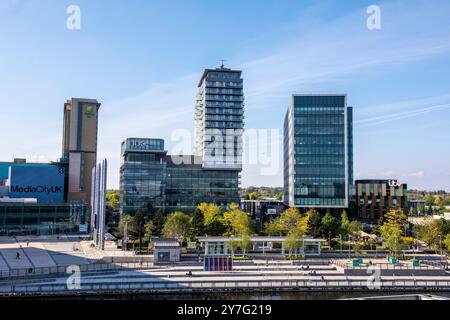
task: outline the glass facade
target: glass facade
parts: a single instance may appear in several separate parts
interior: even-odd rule
[[[1,203],[0,206],[0,235],[40,235],[63,234],[71,234],[82,233],[79,226],[84,225],[86,231],[89,224],[89,208],[87,205],[73,204],[50,205],[28,204]]]
[[[193,212],[198,204],[203,203],[215,203],[221,206],[226,206],[232,203],[240,203],[239,190],[239,172],[224,170],[204,170],[201,164],[186,164],[178,165],[172,163],[169,158],[167,170],[166,205],[166,212],[172,212],[178,210],[186,212]]]
[[[152,213],[161,208],[168,213],[175,211],[182,211],[188,213],[193,212],[198,204],[204,202],[217,204],[221,206],[226,206],[234,202],[239,203],[239,186],[240,176],[239,172],[230,170],[205,170],[202,166],[201,158],[192,156],[184,157],[182,163],[173,160],[164,150],[164,145],[160,145],[159,150],[150,150],[146,147],[142,152],[129,147],[131,144],[125,141],[128,147],[123,147],[122,157],[123,161],[120,174],[121,204],[121,214],[128,214],[133,215],[138,212]]]
[[[348,187],[353,178],[352,125],[352,109],[347,107],[345,95],[312,95],[299,96],[295,95],[286,118],[285,129],[285,192],[289,205],[300,207],[335,208],[344,208],[348,206]]]
[[[199,92],[197,97],[196,110],[196,155],[203,158],[203,167],[211,169],[228,169],[240,171],[242,168],[242,140],[244,125],[244,103],[243,80],[241,77],[241,71],[227,69],[222,66],[220,69],[206,69],[199,84]]]
[[[122,164],[120,170],[120,174],[121,206],[120,210],[122,215],[132,215],[140,211],[147,213],[156,211],[157,209],[164,208],[165,200],[165,192],[167,165],[165,161],[166,150],[164,152],[164,144],[163,140],[157,139],[128,139],[122,143]]]

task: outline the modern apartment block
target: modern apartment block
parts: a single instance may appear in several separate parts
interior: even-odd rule
[[[196,118],[196,156],[201,157],[204,169],[213,169],[242,171],[242,139],[244,127],[244,100],[242,71],[227,69],[223,65],[219,68],[215,69],[205,69],[198,86],[199,90],[197,98],[195,120]]]
[[[347,107],[347,96],[343,94],[331,94],[327,95],[293,95],[285,120],[284,129],[284,198],[285,204],[293,207],[304,208],[314,207],[318,209],[330,210],[347,208],[349,204],[349,185],[353,183],[353,150],[352,107]]]
[[[355,200],[358,219],[364,220],[373,223],[381,222],[388,211],[392,209],[401,209],[405,215],[409,213],[407,184],[400,183],[396,180],[358,180],[355,182],[356,190],[356,198]]]
[[[68,166],[67,171],[66,183],[67,187],[67,200],[70,202],[80,202],[89,204],[91,200],[91,189],[92,179],[91,175],[92,169],[96,166],[97,156],[98,113],[101,104],[97,100],[72,98],[64,104],[63,146],[62,155],[63,161]]]

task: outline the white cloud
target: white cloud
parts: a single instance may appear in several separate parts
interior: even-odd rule
[[[425,177],[425,172],[421,171],[413,173],[411,173],[407,175],[408,177],[412,178],[416,178],[421,179]]]

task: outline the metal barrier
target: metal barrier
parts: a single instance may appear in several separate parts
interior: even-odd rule
[[[320,281],[298,280],[252,280],[246,281],[233,282],[227,281],[206,281],[172,282],[168,281],[162,282],[142,282],[136,283],[130,282],[126,283],[120,282],[93,284],[82,284],[80,290],[68,290],[65,284],[30,285],[22,286],[0,287],[0,293],[7,294],[25,294],[48,293],[68,293],[70,292],[75,294],[97,292],[95,293],[142,291],[161,291],[176,290],[180,292],[198,290],[221,290],[244,289],[260,289],[265,290],[270,289],[274,290],[287,289],[313,289],[334,290],[338,288],[355,289],[365,289],[369,290],[368,281],[353,280],[345,281]],[[446,290],[450,289],[450,281],[424,281],[402,280],[393,280],[380,282],[380,290],[410,290],[418,288],[441,289]]]
[[[0,271],[0,281],[4,280],[19,279],[24,279],[36,276],[53,275],[57,275],[66,274],[68,267],[75,265],[79,267],[81,272],[115,271],[120,270],[133,269],[137,270],[146,269],[154,266],[153,262],[145,262],[139,263],[140,262],[135,262],[131,263],[100,263],[84,264],[78,265],[76,264],[63,266],[53,267],[32,268],[22,269],[14,269],[10,271]]]
[[[373,266],[377,266],[384,270],[435,270],[433,271],[440,270],[445,270],[446,266],[443,264],[430,264],[427,262],[419,266],[412,266],[408,264],[400,264],[394,265],[396,264],[382,263],[374,263]],[[330,263],[334,265],[343,269],[361,270],[365,270],[371,265],[365,264],[357,266],[353,266],[348,262],[335,260],[331,260]]]

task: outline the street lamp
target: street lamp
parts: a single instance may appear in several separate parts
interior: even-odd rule
[[[351,235],[349,235],[349,259],[351,259]]]
[[[124,236],[125,244],[124,246],[126,252],[127,250],[128,234],[128,221],[126,221],[125,223],[124,232]]]
[[[329,247],[330,253],[332,251],[331,248],[331,230],[329,233]]]

